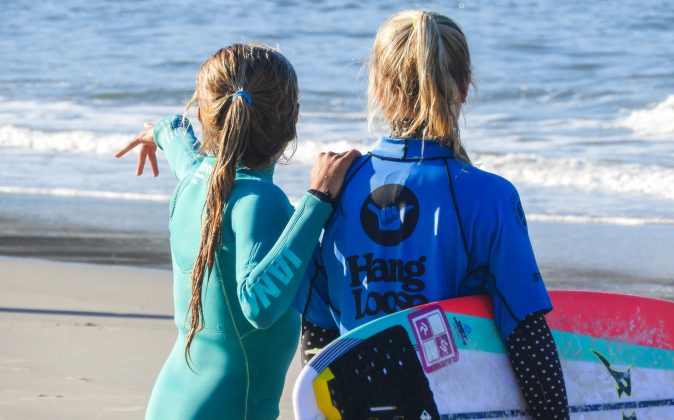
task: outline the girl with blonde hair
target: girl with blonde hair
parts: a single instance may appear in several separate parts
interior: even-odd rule
[[[358,152],[320,154],[312,171],[310,189],[294,211],[285,194],[273,182],[274,165],[296,133],[298,113],[298,85],[293,67],[279,52],[261,45],[236,44],[217,51],[204,62],[197,73],[195,94],[188,105],[196,104],[203,131],[201,142],[197,141],[189,121],[181,116],[170,116],[147,128],[116,154],[118,158],[137,146],[141,148],[137,173],[141,175],[147,157],[156,176],[158,172],[155,154],[157,148],[161,148],[178,183],[170,203],[170,240],[173,264],[175,321],[178,331],[177,340],[157,379],[146,414],[147,419],[273,419],[279,416],[278,405],[288,367],[297,345],[300,325],[299,314],[289,307],[303,281],[305,268],[325,223],[332,212],[329,196],[340,190],[344,173]]]
[[[295,306],[304,313],[302,344],[305,360],[338,335],[379,317],[424,303],[462,296],[486,293],[492,298],[496,323],[533,416],[542,419],[562,419],[568,417],[566,394],[559,358],[544,316],[552,307],[530,243],[525,216],[515,187],[505,179],[472,166],[460,137],[459,116],[472,80],[471,59],[466,38],[457,24],[447,17],[433,12],[413,10],[397,13],[383,24],[376,35],[369,63],[368,105],[370,123],[382,116],[390,129],[390,136],[382,139],[372,151],[355,161],[346,176],[343,191],[307,274],[312,280],[298,295]]]

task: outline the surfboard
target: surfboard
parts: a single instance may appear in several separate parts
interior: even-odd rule
[[[491,300],[485,296],[472,296],[431,303],[386,316],[353,330],[326,346],[301,372],[294,387],[293,402],[296,420],[327,419],[394,419],[399,420],[528,418],[526,406],[493,319]],[[555,309],[545,316],[559,350],[572,419],[674,419],[674,302],[621,294],[581,291],[552,291],[550,295]]]

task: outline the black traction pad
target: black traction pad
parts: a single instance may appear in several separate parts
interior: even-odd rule
[[[333,404],[339,411],[344,419],[391,420],[415,419],[427,420],[440,419],[429,384],[406,330],[401,326],[393,326],[361,342],[328,366],[335,377],[327,383]]]

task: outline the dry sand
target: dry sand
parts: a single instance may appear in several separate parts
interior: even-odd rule
[[[0,329],[3,333],[0,343],[0,419],[141,419],[155,379],[174,341],[176,332],[172,319],[172,283],[170,271],[50,262],[27,259],[0,258]],[[292,413],[290,397],[294,380],[300,370],[298,355],[290,369],[281,405],[281,419],[292,419]]]

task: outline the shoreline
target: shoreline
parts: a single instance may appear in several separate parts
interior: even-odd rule
[[[530,221],[529,231],[542,276],[550,289],[576,289],[631,293],[674,301],[674,260],[670,246],[674,241],[674,226],[656,225],[624,226],[620,225],[572,223],[545,221]],[[61,219],[63,212],[58,201],[49,203],[50,210],[55,208],[58,220],[37,218],[0,208],[0,258],[32,258],[40,260],[90,264],[105,266],[146,268],[171,270],[171,260],[167,222],[160,219],[155,211],[144,213],[141,218],[132,216],[137,210],[133,206],[123,207],[112,213],[108,212],[107,225],[101,225],[93,215],[100,206],[99,201],[78,203],[77,211],[81,214],[81,223]],[[118,230],[99,226],[120,226]],[[66,201],[62,204],[72,208],[72,202]],[[166,210],[161,202],[157,209]]]

